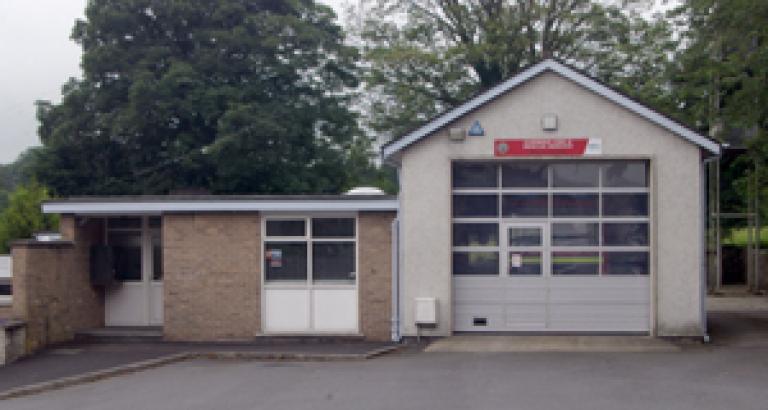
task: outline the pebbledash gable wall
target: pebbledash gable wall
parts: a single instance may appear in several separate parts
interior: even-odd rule
[[[78,224],[73,216],[62,215],[60,228],[63,241],[48,242],[20,241],[12,245],[13,267],[12,285],[14,294],[13,301],[13,317],[26,321],[26,351],[31,352],[48,345],[72,340],[76,331],[104,326],[104,298],[102,290],[91,286],[89,272],[89,259],[90,245],[101,240],[102,224],[97,220],[84,220]]]
[[[194,214],[169,214],[163,216],[164,315],[164,336],[166,340],[198,341],[251,339],[260,332],[260,263],[261,259],[260,218],[259,213],[198,213]]]
[[[247,340],[261,335],[261,216],[257,213],[195,213],[191,214],[167,214],[163,216],[164,290],[164,336],[166,340],[183,341]],[[391,307],[391,227],[395,212],[361,212],[358,217],[359,293],[360,331],[367,341],[390,341]]]

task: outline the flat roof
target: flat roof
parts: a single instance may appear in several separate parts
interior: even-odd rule
[[[45,201],[42,205],[42,212],[50,214],[85,214],[89,215],[108,214],[122,215],[127,214],[155,214],[175,212],[247,212],[251,211],[274,212],[304,212],[325,211],[329,212],[348,211],[397,211],[399,204],[396,196],[384,195],[167,195],[161,196],[151,195],[149,196],[132,196],[72,197]]]

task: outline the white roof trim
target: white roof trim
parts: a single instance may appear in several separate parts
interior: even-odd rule
[[[660,126],[715,154],[720,154],[720,145],[637,102],[617,92],[593,79],[578,72],[554,60],[546,60],[527,69],[472,99],[440,116],[383,148],[383,157],[387,158],[415,142],[433,133],[464,115],[476,109],[501,95],[547,70],[557,73],[570,80]]]
[[[396,211],[398,207],[398,200],[287,200],[216,201],[142,201],[118,202],[72,201],[43,203],[42,208],[43,213],[52,214],[81,214],[85,215],[112,214],[157,214],[167,212],[236,212],[261,211],[268,212],[272,211],[295,212],[324,211]]]

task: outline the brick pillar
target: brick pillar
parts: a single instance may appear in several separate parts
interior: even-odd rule
[[[76,225],[73,217],[71,234],[77,241],[68,240],[44,242],[29,240],[15,242],[12,246],[13,270],[12,283],[14,295],[13,300],[13,317],[23,320],[27,323],[26,350],[30,352],[51,344],[71,340],[78,330],[104,326],[104,304],[103,291],[90,285],[90,260],[89,256],[91,240],[99,233],[100,221],[84,222],[81,227]]]
[[[171,214],[163,216],[164,302],[164,339],[186,341],[239,340],[253,339],[260,332],[261,244],[259,213],[200,213],[196,214]]]
[[[367,340],[376,341],[391,341],[392,281],[392,252],[391,241],[392,231],[391,227],[396,215],[394,212],[360,212],[358,222],[358,256],[359,306],[361,325],[361,331]]]

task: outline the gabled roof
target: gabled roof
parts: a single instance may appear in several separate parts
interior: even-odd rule
[[[556,73],[652,122],[714,154],[720,154],[720,144],[713,140],[678,122],[665,115],[658,112],[603,83],[563,63],[549,59],[533,65],[499,84],[479,94],[460,105],[436,117],[425,124],[408,133],[389,142],[382,147],[382,154],[385,159],[465,115],[492,101],[498,97],[531,79],[547,71]]]

